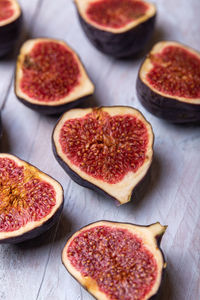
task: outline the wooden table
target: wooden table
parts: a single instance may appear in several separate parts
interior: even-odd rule
[[[52,130],[57,120],[56,117],[45,117],[27,108],[18,102],[14,94],[14,72],[16,58],[18,51],[0,61],[0,107],[2,111],[2,119],[4,131],[0,151],[14,154],[35,165],[58,180],[63,185],[65,193],[65,207],[59,222],[54,228],[37,239],[18,245],[0,245],[0,300],[7,300],[78,300],[82,299],[86,300],[93,299],[67,272],[61,263],[61,251],[69,235],[88,223],[102,219],[147,224],[157,221],[170,225],[163,239],[162,244],[168,265],[164,284],[160,300],[200,300],[200,166],[200,133],[199,126],[191,125],[180,126],[167,123],[149,114],[139,103],[135,91],[135,83],[139,66],[143,55],[134,60],[117,61],[98,52],[89,42],[84,35],[78,22],[73,2],[69,0],[20,0],[23,11],[25,27],[21,41],[31,37],[52,37],[65,40],[78,52],[96,86],[96,93],[85,105],[129,105],[140,109],[152,124],[155,135],[155,155],[152,167],[146,182],[137,190],[134,201],[126,205],[118,207],[111,201],[102,197],[96,193],[79,186],[70,179],[54,158],[51,147],[51,138]],[[156,30],[151,46],[156,41],[164,39],[178,40],[200,50],[200,0],[157,0],[158,14]]]

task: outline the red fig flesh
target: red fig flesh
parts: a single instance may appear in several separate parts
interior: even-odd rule
[[[13,0],[0,0],[0,26],[3,26],[14,21],[15,20],[20,16],[21,12],[18,4],[17,1]]]
[[[51,39],[37,39],[33,40],[29,40],[22,46],[18,60],[16,75],[16,94],[21,101],[28,106],[45,113],[54,113],[62,111],[68,107],[77,104],[77,101],[84,97],[91,95],[94,91],[94,87],[87,75],[79,59],[72,49],[69,48],[64,42]]]
[[[143,105],[151,112],[159,116],[174,122],[185,122],[200,121],[200,55],[197,51],[176,42],[164,41],[166,42],[161,42],[155,45],[145,60],[140,69],[137,82],[137,88],[138,96]]]
[[[0,56],[2,56],[6,54],[10,51],[11,51],[14,45],[19,37],[21,29],[22,18],[22,14],[21,9],[17,1],[15,0],[0,0]]]
[[[36,236],[46,230],[54,224],[56,219],[60,214],[63,204],[63,190],[59,183],[36,168],[12,155],[6,154],[0,154],[0,243],[5,242],[19,242]]]
[[[53,143],[55,156],[70,176],[77,182],[82,185],[92,188],[98,188],[123,204],[130,201],[133,189],[144,176],[149,168],[152,160],[152,155],[153,133],[150,125],[137,110],[130,107],[103,107],[95,109],[76,109],[66,112],[57,124],[53,134]]]
[[[125,57],[134,55],[143,49],[149,40],[153,32],[156,15],[156,7],[152,4],[146,1],[140,0],[83,0],[75,0],[76,5],[81,25],[88,38],[95,47],[106,54],[116,57]]]
[[[124,26],[144,16],[149,7],[146,3],[142,1],[124,0],[103,0],[101,1],[91,2],[86,11],[87,16],[92,21],[98,25],[104,26],[107,28],[119,28]]]
[[[87,226],[75,233],[68,241],[62,253],[62,260],[65,266],[71,275],[97,299],[102,300],[116,299],[139,300],[144,300],[149,299],[158,292],[162,278],[162,274],[165,264],[162,253],[158,247],[157,240],[162,236],[166,229],[166,227],[156,223],[149,226],[139,226],[131,224],[127,224],[104,221],[100,221]]]

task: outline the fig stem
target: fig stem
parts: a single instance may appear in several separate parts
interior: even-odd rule
[[[153,236],[158,237],[162,236],[165,232],[168,226],[164,225],[166,226],[160,224],[158,221],[157,223],[155,223],[151,225],[150,224],[150,228],[149,226],[151,233],[152,231]]]

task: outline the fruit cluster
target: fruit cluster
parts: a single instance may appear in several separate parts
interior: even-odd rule
[[[93,95],[95,88],[77,54],[63,41],[46,38],[37,38],[25,42],[22,46],[17,60],[15,82],[15,92],[18,99],[26,106],[44,114],[56,114],[64,112],[55,127],[52,136],[55,157],[71,178],[81,185],[95,190],[115,200],[121,205],[130,201],[135,187],[145,176],[152,163],[154,135],[150,124],[139,111],[132,107],[120,106],[113,106],[83,109],[79,108],[73,109],[87,97]],[[98,299],[115,299],[140,300],[149,299],[158,292],[166,263],[159,247],[160,240],[167,227],[156,223],[148,226],[102,221],[88,225],[76,232],[68,241],[62,253],[63,262],[69,272]],[[175,123],[200,122],[200,54],[191,48],[176,42],[164,41],[156,44],[148,54],[139,69],[136,88],[139,99],[146,109],[157,116]],[[12,155],[4,153],[0,155],[0,243],[16,243],[35,237],[51,227],[58,219],[62,210],[64,200],[62,187],[58,182],[35,167]],[[106,54],[118,58],[131,57],[144,50],[154,31],[157,10],[154,4],[141,0],[75,0],[77,11],[81,26],[88,38],[95,47]],[[7,54],[14,46],[20,34],[22,26],[22,11],[16,0],[0,0],[0,56]]]

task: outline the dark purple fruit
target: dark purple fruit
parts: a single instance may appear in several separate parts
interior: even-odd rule
[[[154,5],[142,0],[99,0],[75,0],[76,5],[81,25],[88,38],[95,47],[106,54],[111,55],[117,58],[131,56],[143,50],[152,35],[154,29],[156,13],[156,9]]]
[[[62,259],[63,263],[71,275],[98,300],[109,300],[113,299],[118,300],[124,299],[131,300],[146,300],[157,294],[162,280],[162,275],[166,265],[163,254],[159,247],[160,241],[167,227],[157,223],[147,226],[141,226],[132,224],[118,223],[106,221],[100,221],[82,228],[71,237],[66,244],[62,253]]]
[[[116,200],[121,204],[123,204],[131,200],[133,190],[136,186],[143,178],[151,165],[153,153],[153,134],[151,126],[139,111],[131,107],[119,106],[108,107],[81,109],[73,109],[65,113],[58,122],[53,133],[53,148],[55,156],[58,161],[72,179],[80,185],[99,191],[104,195]]]
[[[164,41],[156,44],[147,56],[142,65],[139,71],[137,82],[137,90],[138,98],[147,110],[159,117],[175,123],[198,122],[200,121],[200,53],[186,46],[176,42],[168,41]]]
[[[54,114],[62,112],[78,104],[88,96],[92,95],[94,91],[94,86],[88,77],[84,68],[80,60],[76,54],[67,44],[62,41],[44,38],[40,38],[27,41],[22,45],[17,63],[16,72],[15,91],[18,98],[23,104],[44,114]]]
[[[17,1],[15,0],[0,0],[0,57],[6,54],[12,50],[15,44],[19,37],[21,29],[22,21],[22,14],[21,9]]]
[[[2,136],[2,126],[1,113],[0,116],[0,139]]]
[[[55,180],[35,167],[20,159],[12,155],[0,153],[0,243],[17,243],[36,237],[54,225],[61,213],[63,206],[63,190],[60,184]]]

